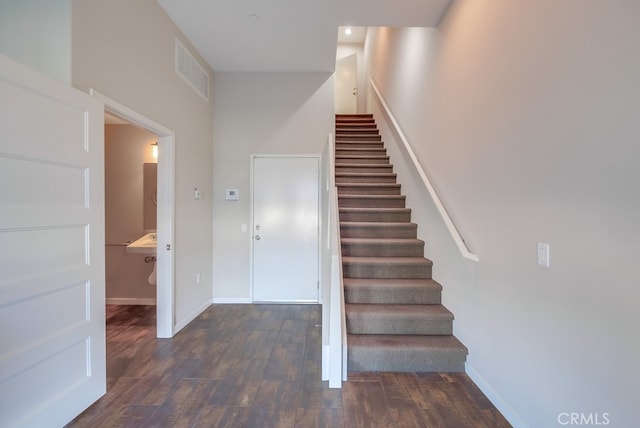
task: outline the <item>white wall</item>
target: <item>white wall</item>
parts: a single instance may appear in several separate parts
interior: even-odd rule
[[[426,255],[434,260],[434,277],[444,284],[443,300],[455,315],[454,332],[470,349],[467,370],[516,426],[546,427],[559,425],[558,417],[562,412],[606,415],[612,426],[635,426],[639,415],[635,402],[640,376],[637,360],[640,338],[637,332],[640,293],[636,269],[640,236],[640,126],[637,117],[640,106],[640,25],[640,3],[630,1],[566,0],[560,3],[526,0],[515,2],[483,2],[460,0],[453,3],[439,31],[431,29],[371,29],[365,46],[368,68],[464,236],[481,260],[478,264],[461,259],[425,193],[419,190],[411,174],[403,173],[403,188],[418,220],[420,234],[427,242]],[[551,265],[548,269],[536,264],[536,243],[550,243]],[[396,150],[391,161],[401,164],[403,156]],[[369,100],[372,110],[379,110],[374,101]],[[384,139],[394,141],[392,133]]]
[[[212,102],[208,103],[187,85],[174,71],[174,41],[177,36],[187,46],[191,46],[154,0],[127,1],[72,0],[73,85],[85,91],[91,88],[176,132],[176,155],[175,276],[176,324],[184,324],[210,303],[212,297],[211,276],[212,198],[213,113]],[[194,200],[193,187],[199,187],[204,197],[200,200]],[[196,285],[196,275],[201,272],[201,283]]]
[[[119,244],[138,239],[146,233],[143,223],[144,214],[143,187],[143,163],[157,163],[152,154],[152,143],[157,141],[157,136],[143,129],[130,125],[110,124],[105,126],[105,236],[106,246],[105,250],[106,294],[107,302],[129,304],[150,304],[156,301],[156,286],[148,284],[148,277],[153,269],[153,263],[145,263],[145,255],[128,253],[125,246]]]
[[[333,104],[334,88],[332,75],[327,73],[216,73],[214,79],[216,94],[214,101],[215,119],[213,181],[213,278],[214,302],[248,302],[251,296],[250,289],[250,155],[255,154],[321,154],[326,142],[327,135],[333,130]],[[240,189],[240,201],[225,201],[225,189]],[[248,232],[241,232],[241,224],[248,224]]]
[[[0,0],[0,53],[12,58],[54,79],[70,83],[71,79],[71,15],[70,0],[58,0],[54,2],[50,0]]]

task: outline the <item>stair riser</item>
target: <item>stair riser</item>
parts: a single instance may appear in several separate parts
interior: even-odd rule
[[[382,334],[405,335],[448,335],[452,334],[452,326],[453,318],[431,319],[427,317],[405,317],[401,319],[392,317],[363,315],[352,315],[347,313],[347,327],[350,334]]]
[[[343,256],[360,257],[419,257],[424,255],[424,243],[420,244],[393,244],[389,245],[367,244],[348,244],[342,243],[341,247]]]
[[[338,117],[335,122],[337,126],[341,125],[354,124],[362,124],[367,123],[374,124],[375,120],[371,117]]]
[[[360,127],[362,126],[354,127],[346,127],[340,126],[336,128],[336,135],[340,134],[341,135],[345,134],[378,135],[378,130],[374,127]]]
[[[411,222],[411,211],[344,211],[340,211],[340,221],[345,222]]]
[[[377,288],[375,289],[355,289],[345,286],[345,303],[362,304],[441,304],[441,292],[433,290],[399,289],[391,287],[384,289]]]
[[[380,141],[351,141],[347,142],[335,142],[335,148],[338,149],[361,148],[384,148],[384,143]]]
[[[386,156],[386,149],[372,148],[348,148],[346,149],[336,149],[336,156]]]
[[[337,184],[350,183],[385,183],[392,184],[396,183],[396,175],[377,175],[373,174],[367,175],[342,175],[336,174],[335,180]]]
[[[336,164],[336,174],[345,173],[391,173],[393,169],[391,165],[387,164],[381,164],[377,165],[369,164],[356,164],[358,165],[342,163],[344,165]]]
[[[370,198],[346,195],[343,197],[339,197],[339,206],[345,208],[405,208],[405,198],[398,196],[395,198],[386,198],[382,197],[376,198]]]
[[[417,227],[411,224],[400,226],[378,227],[351,225],[346,225],[342,224],[340,229],[341,233],[341,238],[363,238],[367,239],[372,238],[385,238],[408,239],[416,239],[417,235]]]
[[[429,350],[378,350],[365,347],[357,348],[349,346],[348,351],[348,364],[349,372],[375,372],[379,371],[400,372],[439,372],[460,373],[465,371],[466,354],[460,351],[443,349]]]
[[[350,123],[348,124],[340,124],[336,125],[335,132],[338,133],[354,132],[361,131],[372,132],[379,133],[376,125],[372,123]]]
[[[336,114],[336,121],[345,120],[373,120],[373,114],[371,113],[353,113],[351,114]]]
[[[336,133],[336,142],[360,141],[382,141],[381,135],[369,134],[362,134]]]
[[[359,186],[345,185],[343,184],[338,186],[338,196],[347,195],[394,195],[399,196],[401,192],[400,191],[400,187],[396,185],[386,186]]]
[[[387,156],[341,156],[337,155],[336,158],[336,163],[340,163],[361,164],[369,165],[374,164],[374,165],[381,164],[389,164],[389,157]]]
[[[347,278],[404,278],[408,279],[431,278],[432,272],[431,266],[427,265],[401,264],[376,264],[362,263],[354,264],[343,262],[343,276]]]

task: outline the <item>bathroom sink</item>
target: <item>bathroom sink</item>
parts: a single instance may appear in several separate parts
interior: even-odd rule
[[[126,248],[127,252],[132,253],[144,254],[151,255],[156,255],[157,251],[157,233],[150,233],[143,236],[127,246]]]

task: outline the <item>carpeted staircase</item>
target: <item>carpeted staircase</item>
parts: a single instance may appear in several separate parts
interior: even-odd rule
[[[442,286],[431,278],[432,261],[424,258],[424,242],[417,238],[417,225],[411,222],[411,211],[405,207],[405,201],[372,115],[336,115],[336,151],[335,170],[340,220],[343,270],[348,339],[348,370],[352,372],[377,371],[462,372],[468,349],[452,335],[453,314],[441,304]]]

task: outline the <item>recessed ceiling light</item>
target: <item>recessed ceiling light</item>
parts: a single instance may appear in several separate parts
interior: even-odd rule
[[[348,36],[352,34],[352,32],[351,28],[346,28],[344,32],[346,36],[347,35]]]
[[[253,22],[258,22],[259,20],[259,16],[255,14],[252,14],[248,15],[249,20]]]

